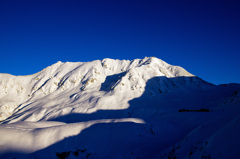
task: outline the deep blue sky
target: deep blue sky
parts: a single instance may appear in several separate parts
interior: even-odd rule
[[[144,58],[146,56],[155,56],[165,61],[170,64],[182,66],[188,71],[202,78],[207,81],[215,84],[226,83],[240,83],[240,2],[236,1],[217,1],[191,0],[187,1],[171,0],[82,0],[76,1],[72,0],[0,0],[0,53],[1,57],[0,68],[0,73],[8,73],[16,75],[26,75],[35,73],[52,64],[58,61],[82,62],[105,58],[126,59]]]

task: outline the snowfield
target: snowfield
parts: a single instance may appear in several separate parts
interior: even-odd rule
[[[155,57],[147,57],[143,59],[125,60],[102,59],[90,62],[58,62],[33,75],[25,76],[15,76],[8,74],[0,74],[0,158],[27,158],[37,159],[53,158],[51,159],[66,158],[110,159],[132,158],[141,159],[158,158],[204,158],[209,159],[240,158],[240,84],[213,85],[188,72],[181,67],[171,65]]]

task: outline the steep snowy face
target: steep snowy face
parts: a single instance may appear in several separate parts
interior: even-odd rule
[[[107,77],[111,78],[116,78],[112,88],[114,88],[122,82],[129,83],[128,86],[139,83],[132,81],[137,81],[145,83],[150,79],[154,77],[165,77],[169,79],[173,78],[182,77],[196,77],[182,68],[178,66],[173,66],[166,63],[159,59],[155,58],[145,58],[143,59],[138,59],[131,61],[122,60],[104,59],[101,61],[98,60],[96,61],[84,63],[63,63],[59,62],[47,68],[38,74],[35,78],[34,90],[33,92],[40,89],[44,94],[48,94],[59,89],[63,90],[75,87],[81,87],[82,90],[99,87],[103,83],[110,84],[105,81]],[[199,84],[203,84],[204,82],[197,78]],[[187,83],[190,81],[182,81],[190,85],[194,83]],[[116,79],[118,75],[118,80]],[[178,84],[183,84],[182,82]],[[144,87],[144,84],[141,85]]]
[[[181,67],[170,65],[159,59],[152,57],[147,57],[143,59],[136,59],[131,61],[127,60],[120,60],[106,59],[89,62],[78,62],[74,63],[68,62],[64,63],[58,62],[31,76],[14,76],[6,74],[0,74],[0,87],[2,91],[0,93],[0,107],[0,120],[3,120],[12,115],[12,118],[10,117],[9,121],[17,120],[28,120],[32,121],[45,120],[49,119],[72,112],[90,113],[100,109],[124,109],[129,106],[128,101],[134,98],[141,96],[145,90],[146,85],[151,79],[149,92],[152,96],[157,93],[167,93],[175,89],[197,88],[208,87],[210,84],[191,74]]]
[[[12,75],[6,74],[0,74],[0,116],[0,120],[2,120],[12,115],[12,112],[16,109],[18,105],[24,102],[29,99],[29,95],[31,91],[29,86],[28,85],[30,82],[31,76],[19,77],[21,76],[17,77]]]

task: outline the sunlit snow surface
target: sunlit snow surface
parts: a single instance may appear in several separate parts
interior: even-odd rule
[[[179,66],[172,66],[157,58],[151,57],[132,61],[107,59],[83,63],[59,62],[35,74],[28,76],[15,76],[7,74],[0,74],[0,158],[94,158],[98,159],[115,158],[216,158],[240,158],[240,114],[240,84],[232,84],[215,86],[189,73]],[[201,112],[203,108],[208,111]],[[178,110],[186,110],[181,112]]]

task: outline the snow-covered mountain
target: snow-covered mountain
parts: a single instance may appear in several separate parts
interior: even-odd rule
[[[209,83],[191,74],[181,67],[170,65],[156,57],[147,57],[143,59],[127,60],[120,60],[106,59],[89,62],[62,63],[58,62],[33,75],[27,76],[15,76],[7,74],[0,74],[0,151],[0,157],[11,158],[110,158],[197,158],[203,157],[222,158],[240,158],[238,147],[240,147],[239,137],[240,131],[239,125],[240,99],[240,84],[221,85],[217,86]]]

